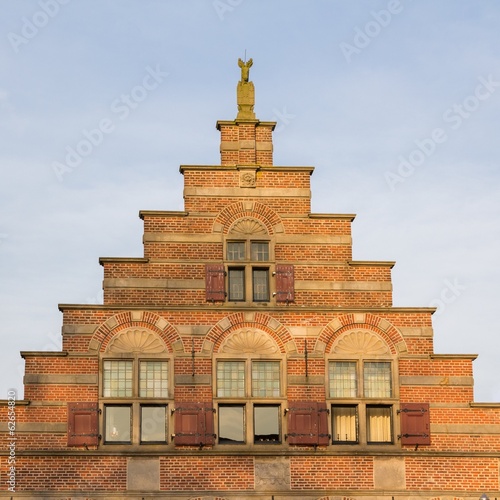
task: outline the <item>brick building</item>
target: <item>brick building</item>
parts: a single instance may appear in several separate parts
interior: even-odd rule
[[[223,500],[274,499],[478,499],[484,493],[500,497],[500,405],[473,403],[472,355],[444,355],[433,353],[432,309],[392,307],[391,262],[352,261],[351,214],[311,213],[310,178],[313,166],[273,166],[272,134],[276,123],[257,120],[254,113],[254,89],[249,77],[250,62],[239,62],[242,76],[237,88],[238,113],[235,120],[216,122],[221,135],[221,165],[182,165],[179,170],[184,177],[185,211],[140,211],[144,225],[144,258],[100,258],[104,271],[104,305],[63,305],[62,352],[21,352],[25,362],[25,400],[1,402],[2,470],[0,496],[32,499],[143,498]]]

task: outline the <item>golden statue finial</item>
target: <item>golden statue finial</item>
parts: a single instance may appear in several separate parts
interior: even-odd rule
[[[253,82],[249,81],[249,72],[250,68],[253,64],[253,60],[251,58],[245,62],[240,58],[238,60],[238,65],[241,69],[241,79],[238,83],[237,90],[237,98],[238,112],[237,119],[246,119],[255,120],[254,108],[255,100],[255,94]]]
[[[248,82],[249,80],[249,70],[252,65],[253,65],[253,61],[251,57],[247,62],[243,62],[241,58],[239,58],[238,61],[238,65],[241,69],[241,81],[244,82]]]

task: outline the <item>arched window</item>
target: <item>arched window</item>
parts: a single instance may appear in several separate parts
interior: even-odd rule
[[[332,443],[337,445],[346,444],[394,444],[394,416],[397,399],[395,378],[397,373],[395,356],[391,355],[389,348],[381,338],[369,331],[361,330],[347,333],[337,340],[328,359],[327,368],[327,398],[331,407]]]
[[[283,415],[286,390],[284,386],[285,361],[274,341],[264,332],[253,329],[244,329],[235,333],[225,341],[215,359],[214,368],[214,399],[216,406],[218,444],[225,445],[235,444],[264,445],[283,443]]]
[[[173,403],[172,364],[162,340],[155,333],[145,330],[131,329],[120,333],[111,340],[105,352],[101,354],[100,379],[100,401],[102,413],[103,445],[131,445],[164,444],[168,442],[169,405]]]

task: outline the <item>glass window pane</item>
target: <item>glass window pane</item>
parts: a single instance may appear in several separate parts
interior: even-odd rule
[[[254,361],[252,364],[252,397],[280,397],[280,362],[274,361]]]
[[[252,269],[253,293],[253,301],[269,301],[269,273],[268,269]]]
[[[240,261],[245,260],[245,242],[227,242],[227,260],[232,261]]]
[[[224,444],[240,444],[245,442],[245,435],[244,431],[245,427],[244,416],[244,405],[219,405],[218,411],[219,427],[219,443]]]
[[[217,397],[245,397],[245,361],[219,361],[217,364]]]
[[[244,269],[238,268],[230,268],[228,271],[228,287],[229,295],[228,297],[229,301],[245,301],[245,295],[244,291],[245,287],[244,278]]]
[[[167,407],[165,406],[141,406],[141,442],[165,442],[167,435],[166,423]]]
[[[332,413],[333,443],[354,443],[358,442],[358,435],[357,431],[358,425],[357,410],[357,406],[332,406]]]
[[[131,397],[133,388],[133,361],[104,360],[103,365],[103,397]]]
[[[391,375],[391,362],[364,362],[364,396],[368,398],[387,398],[391,397],[392,390]]]
[[[251,242],[251,261],[269,261],[269,242]]]
[[[368,443],[392,443],[392,424],[391,420],[392,410],[390,406],[367,406],[366,411],[367,437]]]
[[[254,444],[274,444],[280,442],[280,405],[255,405],[254,410]]]
[[[139,393],[140,397],[147,397],[168,398],[168,361],[140,361],[139,387],[140,387]]]
[[[116,443],[130,443],[131,439],[131,406],[105,406],[105,442]]]
[[[339,398],[352,398],[357,396],[357,383],[356,362],[329,362],[329,387],[330,397]]]

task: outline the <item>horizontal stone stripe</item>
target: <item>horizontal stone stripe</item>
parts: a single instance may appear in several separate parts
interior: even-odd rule
[[[222,197],[226,198],[235,197],[247,197],[256,198],[260,197],[265,198],[305,198],[310,199],[311,195],[311,190],[306,188],[255,188],[250,190],[243,188],[212,188],[186,187],[183,193],[185,197]]]
[[[295,280],[295,290],[321,290],[350,291],[392,291],[392,284],[389,282],[351,282],[323,281]]]
[[[463,435],[483,434],[487,435],[492,434],[496,435],[500,434],[500,425],[494,424],[431,424],[431,433],[442,434],[465,434]]]
[[[400,385],[423,386],[473,386],[473,377],[465,376],[400,376]]]
[[[28,374],[24,376],[24,384],[51,384],[74,385],[96,385],[98,382],[98,375],[82,374]]]
[[[55,423],[33,422],[16,422],[15,433],[27,433],[31,432],[36,433],[42,433],[46,432],[55,433],[67,433],[67,424],[63,423]],[[8,432],[8,424],[5,422],[0,422],[0,432]]]
[[[205,289],[205,281],[193,279],[191,280],[175,280],[146,278],[108,278],[103,281],[104,288],[143,288],[166,289]]]

